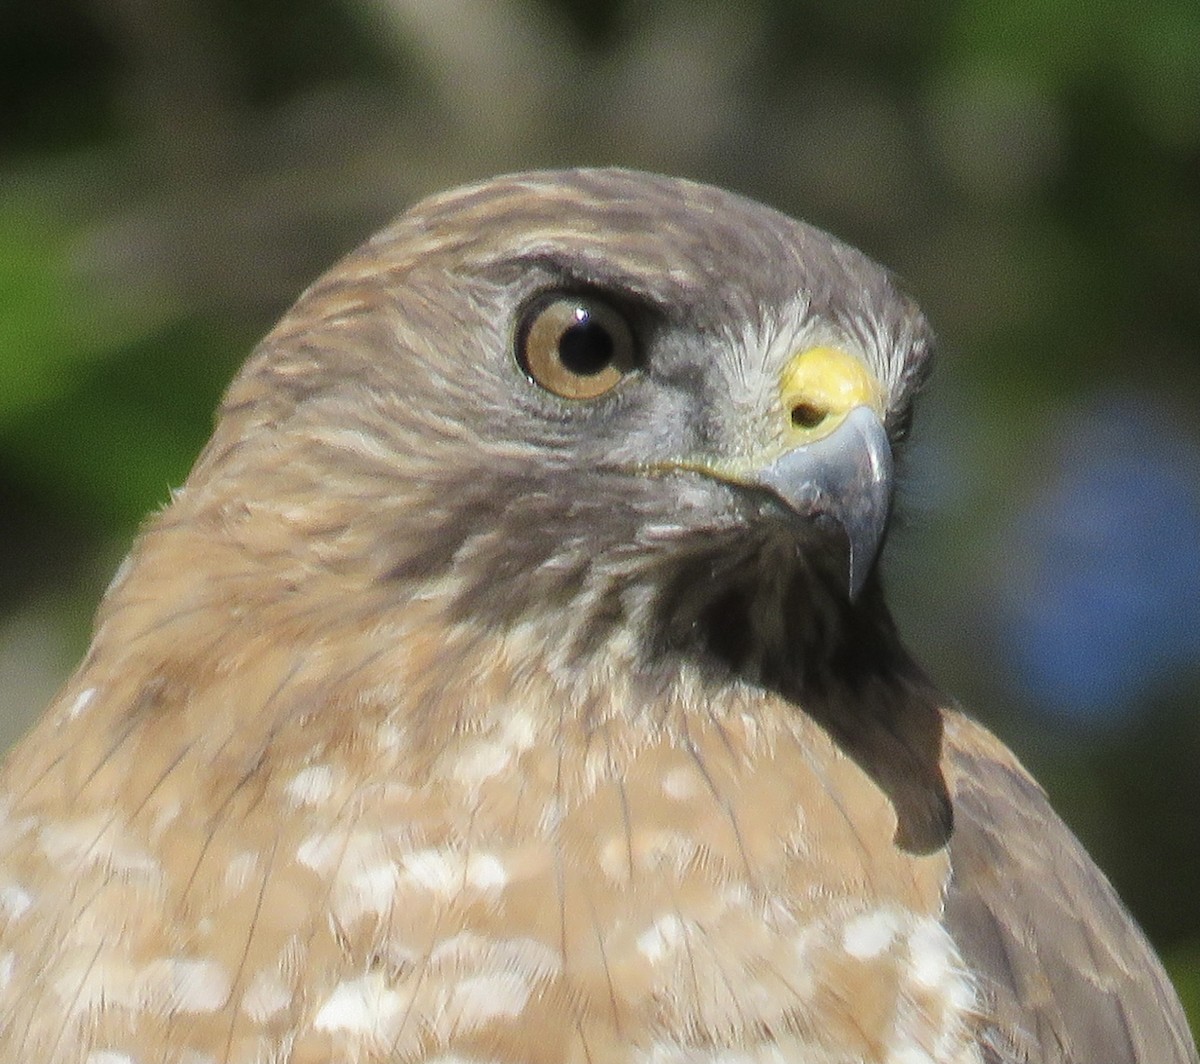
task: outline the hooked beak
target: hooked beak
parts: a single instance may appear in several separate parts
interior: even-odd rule
[[[790,449],[764,467],[744,478],[772,491],[788,508],[800,515],[826,514],[843,529],[849,545],[848,580],[850,598],[855,598],[861,590],[879,552],[887,522],[893,489],[893,462],[890,444],[880,416],[868,406],[860,405],[850,409],[832,433]]]
[[[827,515],[843,529],[849,545],[848,578],[850,598],[859,594],[879,552],[889,515],[894,483],[892,453],[882,419],[885,405],[882,386],[859,359],[837,347],[822,346],[801,351],[790,360],[781,377],[779,394],[782,414],[787,420],[782,453],[749,475],[748,480],[770,490],[800,516]]]
[[[829,517],[844,531],[848,544],[848,593],[853,600],[862,590],[880,549],[889,516],[894,485],[892,451],[883,421],[885,404],[882,386],[859,359],[840,348],[824,346],[806,349],[793,356],[781,375],[776,410],[783,422],[772,435],[774,439],[767,453],[722,462],[680,463],[673,467],[695,470],[736,485],[767,489],[800,518]]]

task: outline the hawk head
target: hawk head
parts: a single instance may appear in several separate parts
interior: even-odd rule
[[[188,489],[227,503],[221,482],[238,485],[238,504],[255,507],[245,491],[247,470],[273,471],[256,479],[277,510],[284,490],[297,514],[335,510],[346,526],[295,541],[307,568],[349,573],[401,598],[437,593],[453,616],[507,628],[538,618],[563,661],[576,668],[619,636],[637,650],[620,656],[634,670],[660,671],[681,655],[761,681],[785,685],[822,683],[838,661],[854,673],[872,653],[897,660],[874,569],[891,505],[893,456],[910,420],[913,397],[928,365],[932,338],[922,315],[878,265],[824,233],[738,196],[681,180],[612,169],[516,175],[430,199],[416,206],[310,289],[264,344],[228,393],[220,427]]]

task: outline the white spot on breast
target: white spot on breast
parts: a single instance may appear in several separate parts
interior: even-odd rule
[[[244,852],[232,858],[226,868],[224,876],[224,887],[232,894],[240,893],[252,879],[258,867],[258,859],[256,854],[249,852]]]
[[[444,1038],[474,1030],[495,1019],[516,1017],[523,1011],[531,993],[532,987],[516,972],[496,972],[467,977],[453,984],[442,993],[435,1013],[436,1025]]]
[[[26,890],[18,884],[8,884],[0,889],[0,910],[11,920],[18,920],[33,904],[33,896]]]
[[[452,851],[428,849],[409,854],[402,859],[402,865],[407,879],[417,886],[443,896],[450,897],[468,887],[484,893],[500,892],[509,880],[503,861],[491,854],[472,853],[465,855]]]
[[[474,745],[454,764],[453,774],[455,779],[468,786],[477,786],[481,783],[505,772],[514,760],[512,751],[497,743],[491,742],[482,742]]]
[[[327,875],[333,873],[348,879],[365,869],[390,862],[390,849],[388,839],[376,831],[350,831],[316,834],[310,836],[301,843],[297,850],[297,860],[302,864],[321,874]]]
[[[149,1011],[160,1013],[212,1013],[223,1007],[229,998],[231,981],[224,968],[215,961],[183,958],[160,958],[141,968],[132,967],[125,958],[108,954],[95,955],[89,952],[77,966],[65,968],[53,985],[54,991],[72,1015],[85,1015],[107,1008],[134,1012]]]
[[[913,979],[922,986],[940,993],[945,997],[953,1011],[959,1013],[973,1012],[977,1005],[974,985],[962,963],[954,942],[944,927],[937,919],[927,918],[918,922],[908,936]]]
[[[379,1044],[390,1043],[395,1037],[410,999],[409,995],[401,993],[389,986],[382,973],[372,973],[341,983],[335,988],[320,1008],[313,1020],[313,1027],[319,1031],[344,1033]]]
[[[178,958],[164,958],[150,964],[142,978],[149,988],[153,988],[156,997],[164,997],[169,1008],[187,1013],[212,1013],[223,1007],[228,1000],[231,989],[231,980],[224,967],[215,961]]]
[[[946,931],[938,922],[926,919],[919,922],[908,935],[913,978],[925,987],[938,988],[955,969],[952,943]]]
[[[501,722],[492,734],[468,747],[453,767],[453,778],[470,787],[476,786],[507,771],[517,757],[535,744],[537,732],[533,717],[502,704],[489,714],[493,717],[499,716]]]
[[[344,918],[364,913],[385,913],[392,904],[399,886],[399,870],[394,864],[384,864],[362,870],[351,877],[347,885],[344,898],[338,906],[338,913]]]
[[[320,805],[330,800],[333,795],[336,781],[332,766],[325,764],[309,765],[296,773],[288,783],[285,789],[287,794],[294,804],[299,807]]]
[[[391,722],[386,722],[379,725],[375,730],[374,735],[377,749],[381,752],[387,754],[394,753],[404,748],[406,744],[404,731]]]
[[[679,917],[672,913],[662,916],[637,938],[637,948],[648,961],[657,962],[675,949],[684,938],[685,928]]]
[[[99,1012],[102,1008],[133,1009],[141,1005],[136,979],[129,965],[101,954],[94,962],[65,965],[61,975],[54,979],[52,989],[68,1016],[76,1017]]]
[[[429,954],[430,969],[454,972],[489,970],[501,972],[508,971],[517,972],[529,980],[547,979],[562,973],[562,955],[543,943],[529,937],[491,938],[469,931],[464,931],[438,943]]]
[[[116,873],[145,880],[157,880],[161,878],[161,869],[156,859],[123,833],[119,824],[98,818],[50,824],[43,827],[38,839],[41,850],[50,860],[64,864],[77,863],[86,866],[102,866]]]
[[[855,958],[865,960],[876,957],[889,947],[897,934],[899,923],[895,913],[886,909],[878,909],[855,917],[848,921],[843,929],[842,944],[845,951]]]
[[[0,955],[0,991],[6,989],[11,982],[15,970],[16,962],[15,955],[11,950]]]
[[[328,873],[344,850],[346,843],[346,837],[329,834],[311,835],[301,842],[297,849],[296,859],[302,865],[320,873]]]
[[[701,791],[700,781],[695,771],[686,767],[680,767],[668,771],[664,776],[661,783],[662,791],[667,797],[677,801],[688,801],[696,797]]]
[[[291,1004],[292,994],[275,972],[261,971],[251,982],[242,999],[242,1010],[255,1022],[262,1023],[285,1009]]]

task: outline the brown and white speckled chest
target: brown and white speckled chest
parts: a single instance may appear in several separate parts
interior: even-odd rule
[[[124,709],[150,696],[100,658],[84,669],[27,748],[61,747],[58,757],[9,769],[2,827],[0,1001],[2,1057],[51,1064],[451,1062],[685,1062],[975,1062],[974,990],[939,919],[948,864],[944,851],[914,856],[895,846],[896,817],[887,799],[809,718],[770,695],[737,686],[713,703],[679,682],[654,705],[618,704],[632,692],[615,678],[603,704],[567,694],[543,673],[516,671],[514,646],[492,648],[490,670],[464,669],[451,689],[422,690],[422,643],[409,639],[391,655],[352,668],[355,684],[340,683],[334,661],[246,647],[254,668],[155,693],[154,711]],[[350,703],[331,707],[321,692],[352,689]]]

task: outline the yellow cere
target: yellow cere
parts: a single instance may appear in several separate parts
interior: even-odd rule
[[[792,432],[810,436],[823,436],[837,427],[849,411],[865,404],[882,417],[884,413],[884,399],[882,386],[858,358],[839,348],[821,345],[796,354],[781,375],[780,394],[784,411],[790,418]]]

